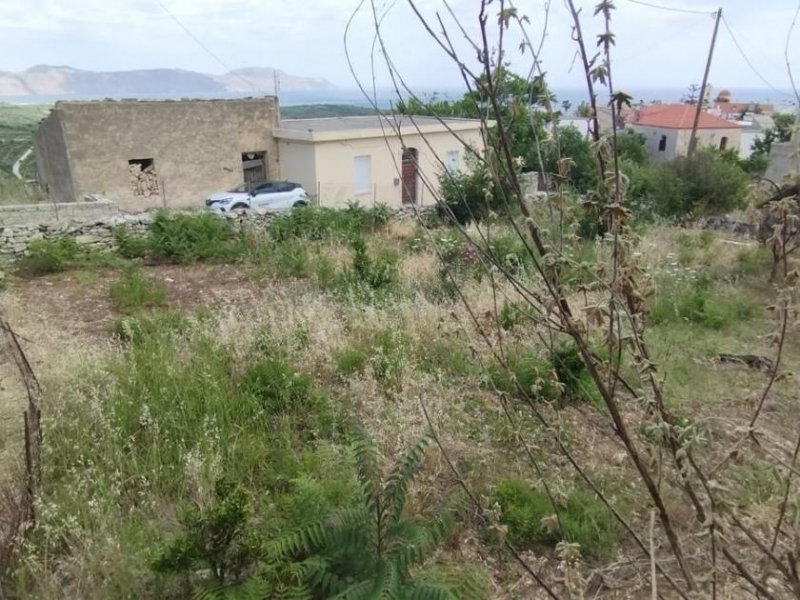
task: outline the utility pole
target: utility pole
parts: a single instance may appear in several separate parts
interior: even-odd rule
[[[719,25],[722,15],[722,7],[716,13],[716,18],[710,47],[701,87],[689,143],[688,156],[690,156],[694,153],[696,145],[696,138],[697,130],[705,96],[709,73],[716,41]]]

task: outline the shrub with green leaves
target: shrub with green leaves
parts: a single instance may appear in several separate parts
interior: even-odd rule
[[[209,507],[189,506],[181,517],[183,531],[159,551],[151,566],[158,573],[182,573],[208,567],[215,585],[236,582],[252,567],[258,556],[258,540],[249,521],[253,510],[246,493],[242,487],[221,479],[216,482],[213,497]]]
[[[535,347],[522,345],[510,346],[505,349],[505,367],[498,362],[490,365],[487,375],[489,387],[522,398],[526,396],[534,400],[570,402],[589,402],[599,405],[599,398],[594,385],[576,348],[567,342],[556,344],[550,352],[542,352]]]
[[[303,586],[313,597],[372,598],[483,598],[485,592],[481,581],[464,569],[458,583],[450,584],[437,580],[423,566],[449,529],[451,520],[446,514],[426,519],[405,514],[409,487],[420,468],[425,449],[430,440],[426,437],[414,445],[399,458],[385,478],[381,476],[377,452],[371,441],[364,437],[354,444],[357,463],[357,498],[353,505],[336,512],[318,523],[297,530],[268,544],[268,551],[275,561],[293,560]]]
[[[141,258],[147,254],[148,248],[148,236],[135,234],[127,227],[123,225],[115,226],[112,231],[117,252],[123,257],[128,259]]]
[[[164,305],[167,299],[167,290],[164,283],[144,274],[138,269],[134,267],[129,267],[124,269],[122,274],[118,280],[111,284],[109,292],[112,302],[116,310],[123,313],[130,314],[145,308],[149,308]]]
[[[150,224],[148,240],[149,251],[154,258],[181,263],[189,263],[210,260],[231,260],[241,255],[245,249],[241,236],[229,221],[211,213],[171,213],[164,211],[158,211]]]
[[[363,237],[358,234],[351,239],[351,248],[353,252],[352,264],[345,269],[339,278],[338,287],[342,292],[351,294],[358,298],[369,301],[379,299],[389,294],[397,288],[399,275],[397,265],[399,259],[396,253],[386,249],[381,249],[372,256]]]
[[[582,553],[600,559],[608,557],[613,551],[621,536],[621,528],[608,509],[593,493],[573,490],[564,497],[556,496],[556,507],[547,495],[519,478],[509,478],[498,482],[493,496],[501,509],[501,521],[506,525],[509,542],[521,548],[530,548],[539,543],[554,545],[561,540],[579,544]]]
[[[65,236],[56,238],[35,240],[29,243],[25,254],[16,264],[17,271],[20,275],[32,277],[64,271],[82,256],[83,250],[72,237]]]
[[[316,207],[300,207],[274,218],[270,224],[270,237],[279,243],[294,238],[317,240],[331,239],[346,240],[357,234],[375,231],[386,225],[391,217],[391,209],[385,205],[378,205],[373,208],[366,208],[356,203],[352,203],[345,209],[320,208]]]
[[[253,364],[248,367],[242,379],[242,389],[257,399],[269,414],[297,411],[307,409],[318,402],[319,393],[315,388],[309,376],[295,371],[284,358],[273,356],[269,356]]]
[[[746,172],[737,164],[729,160],[713,149],[700,149],[690,157],[679,157],[658,167],[657,184],[653,191],[653,200],[657,212],[663,216],[677,219],[724,213],[744,207],[748,192],[749,178]]]

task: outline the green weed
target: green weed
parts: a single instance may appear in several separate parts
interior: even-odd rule
[[[759,302],[739,288],[733,293],[716,293],[709,277],[701,275],[690,279],[662,278],[657,293],[650,303],[648,314],[650,322],[656,325],[678,320],[692,323],[713,329],[721,329],[737,322],[753,318],[758,312]]]
[[[122,257],[130,259],[144,257],[148,250],[148,236],[133,234],[130,228],[120,225],[113,228],[112,233],[117,251]]]
[[[149,308],[164,305],[167,299],[167,292],[166,285],[162,282],[144,274],[138,269],[134,267],[125,269],[119,279],[110,286],[109,294],[116,310],[123,313],[130,314],[145,308]]]
[[[537,543],[554,544],[561,540],[579,544],[583,553],[599,559],[608,557],[616,546],[621,535],[620,527],[607,508],[594,494],[576,490],[571,492],[564,498],[555,498],[558,506],[554,506],[546,494],[537,490],[521,479],[511,478],[503,480],[497,485],[494,496],[501,508],[502,514],[501,520],[507,526],[509,541],[522,548],[529,548]]]
[[[210,260],[231,260],[241,256],[244,250],[243,240],[230,222],[210,213],[169,213],[165,211],[158,211],[149,226],[148,249],[154,258],[181,263],[189,263]]]

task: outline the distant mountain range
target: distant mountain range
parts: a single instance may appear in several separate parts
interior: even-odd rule
[[[267,94],[275,93],[276,73],[281,91],[330,90],[336,87],[325,79],[296,76],[267,67],[252,67],[233,70],[223,75],[212,75],[178,69],[149,69],[126,71],[98,72],[78,69],[67,66],[38,65],[18,73],[0,71],[0,97],[44,95],[49,96],[86,96],[135,97],[141,95],[173,95],[242,93]]]

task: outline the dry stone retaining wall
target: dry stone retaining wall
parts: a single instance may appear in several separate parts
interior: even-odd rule
[[[73,211],[63,210],[57,214],[53,211],[32,209],[26,211],[25,206],[37,207],[40,205],[18,205],[14,207],[0,207],[0,261],[9,262],[24,255],[30,242],[42,239],[53,239],[65,236],[74,237],[78,243],[101,249],[113,249],[115,245],[114,229],[119,226],[123,226],[132,234],[145,235],[152,218],[152,212],[145,212],[137,214],[125,214],[119,212],[113,202],[106,202],[101,206],[100,201],[91,203],[70,203],[66,204],[92,204],[96,214],[87,207]],[[226,215],[222,217],[235,221],[242,226],[258,229],[268,227],[270,221],[275,218],[276,213],[251,212]],[[396,218],[409,218],[415,215],[413,208],[403,208],[395,211]],[[30,220],[20,222],[19,214],[26,214]],[[418,211],[424,213],[431,212],[431,208],[423,208]],[[9,210],[19,208],[19,213]],[[8,214],[16,218],[7,219]],[[85,211],[86,215],[82,217],[81,211]]]

